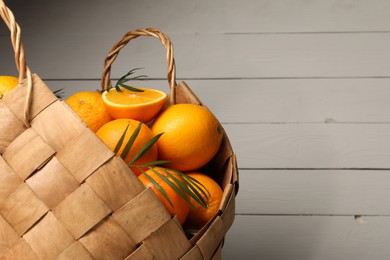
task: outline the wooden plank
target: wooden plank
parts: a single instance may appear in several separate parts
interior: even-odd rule
[[[228,124],[224,125],[238,159],[238,164],[240,168],[276,168],[280,169],[293,168],[368,168],[378,169],[390,169],[390,125],[386,124]]]
[[[390,79],[376,78],[374,79],[284,79],[216,80],[188,80],[187,83],[199,97],[223,123],[280,123],[284,122],[295,123],[304,123],[345,122],[353,123],[357,122],[376,123],[390,123]],[[47,83],[53,90],[64,88],[64,93],[66,97],[78,91],[85,90],[93,91],[100,88],[100,80],[92,81],[48,81]],[[168,91],[167,80],[149,80],[141,82],[132,82],[132,84]]]
[[[387,231],[390,224],[390,217],[364,217],[362,221],[355,221],[353,216],[280,216],[238,215],[232,227],[227,234],[225,243],[222,252],[223,259],[229,260],[242,259],[295,260],[309,259],[312,260],[333,259],[354,260],[359,259],[382,260],[388,260],[390,253],[390,249],[388,245],[390,238],[390,233]]]
[[[285,214],[289,215],[293,214],[318,215],[390,215],[390,209],[389,205],[390,197],[390,191],[388,183],[390,183],[390,171],[358,170],[240,170],[240,190],[237,197],[236,204],[236,214]]]
[[[258,33],[288,32],[371,31],[389,31],[390,2],[384,0],[370,0],[350,1],[338,0],[326,1],[316,0],[306,1],[302,0],[294,1],[246,0],[242,1],[224,0],[204,1],[200,0],[186,1],[175,0],[167,1],[141,0],[107,2],[103,0],[74,1],[58,0],[54,2],[49,0],[36,1],[32,3],[21,0],[15,0],[6,2],[15,13],[23,28],[29,32],[44,30],[49,34],[67,33],[70,31],[80,33],[90,32],[97,33],[104,31],[110,31],[121,33],[131,28],[157,26],[169,32],[186,34],[191,33],[214,33],[239,32]]]
[[[390,77],[390,34],[385,33],[355,34],[284,34],[270,35],[266,34],[240,35],[223,34],[175,35],[171,37],[175,47],[175,55],[178,77],[199,79],[216,78],[236,79],[247,78],[287,78],[360,77]],[[43,35],[39,32],[24,35],[26,50],[27,60],[33,72],[39,73],[43,78],[58,79],[99,79],[103,68],[103,61],[108,51],[122,35],[111,33],[93,34]],[[152,78],[165,78],[167,69],[165,58],[165,50],[158,40],[144,37],[131,42],[120,54],[113,67],[113,77],[118,77],[124,74],[132,68],[141,67],[146,68],[145,72]],[[4,73],[14,72],[12,52],[7,52],[6,47],[9,42],[2,40],[0,44],[1,54],[5,61],[11,61],[1,63],[0,68]]]

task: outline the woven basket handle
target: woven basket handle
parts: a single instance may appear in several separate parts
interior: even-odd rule
[[[102,91],[106,90],[110,85],[110,77],[111,65],[115,60],[120,50],[131,40],[136,38],[140,36],[152,36],[160,39],[162,43],[165,47],[167,51],[166,56],[168,68],[168,72],[167,76],[170,89],[170,101],[173,105],[175,102],[175,89],[177,85],[176,80],[176,72],[175,63],[173,55],[173,46],[168,36],[167,36],[157,29],[153,28],[149,28],[145,29],[139,29],[132,31],[127,32],[122,38],[122,39],[115,44],[111,49],[108,54],[104,62],[104,70],[102,76]]]
[[[25,53],[23,45],[21,38],[21,30],[18,24],[16,23],[15,18],[12,12],[5,4],[2,0],[0,0],[0,14],[3,20],[9,29],[11,33],[11,42],[14,50],[16,67],[17,67],[19,74],[19,83],[27,77],[27,89],[26,100],[24,110],[24,123],[27,127],[31,125],[29,123],[30,121],[29,115],[31,105],[32,97],[31,92],[32,88],[32,84],[31,73],[29,69],[26,65]]]
[[[26,77],[26,68],[25,55],[23,45],[21,39],[21,31],[19,26],[16,22],[13,14],[7,6],[5,6],[4,1],[0,0],[0,14],[3,20],[8,27],[11,33],[11,40],[12,44],[15,54],[15,61],[17,68],[19,72],[19,81],[20,81]]]

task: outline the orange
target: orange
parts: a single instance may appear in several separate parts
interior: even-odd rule
[[[121,118],[129,118],[141,121],[146,123],[155,117],[160,111],[165,103],[167,99],[167,94],[163,92],[156,90],[147,88],[135,87],[144,91],[142,92],[136,92],[120,87],[121,93],[112,88],[108,92],[107,90],[102,93],[103,100],[111,116],[116,119]]]
[[[190,210],[190,204],[184,199],[159,176],[151,169],[146,171],[146,172],[151,178],[157,182],[166,193],[170,200],[172,204],[172,206],[160,191],[156,187],[146,176],[144,172],[138,176],[139,180],[143,183],[145,187],[149,187],[153,189],[153,190],[157,196],[161,201],[172,216],[176,215],[180,223],[183,224],[187,217]],[[162,168],[157,168],[157,167],[153,169],[170,179],[174,183],[173,179],[166,174]],[[182,180],[180,176],[172,171],[168,171],[173,175],[180,180]]]
[[[112,119],[107,110],[101,98],[101,94],[97,92],[87,91],[81,91],[83,92],[78,92],[70,96],[65,101],[72,109],[87,125],[90,128],[95,132],[103,125],[108,122]]]
[[[3,96],[4,96],[11,90],[18,85],[18,78],[13,76],[0,76],[0,97]]]
[[[182,171],[190,171],[198,169],[206,164],[217,152],[221,143],[223,135],[223,130],[219,122],[213,114],[206,108],[202,106],[191,104],[177,104],[169,107],[160,114],[154,122],[151,128],[154,134],[163,133],[157,143],[158,147],[159,159],[171,162],[166,167]]]
[[[134,142],[128,154],[124,160],[127,163],[132,162],[131,161],[145,144],[146,144],[153,138],[153,134],[149,127],[143,123],[139,121],[131,119],[116,119],[107,123],[100,128],[96,133],[96,134],[113,152],[121,137],[127,128],[126,134],[123,142],[121,147],[118,151],[116,155],[119,156],[122,152],[130,138],[139,124],[141,123],[142,125],[137,137]],[[157,146],[155,143],[147,152],[136,161],[135,161],[133,165],[141,165],[149,162],[153,162],[157,160]],[[136,175],[140,174],[139,170],[135,167],[130,167]]]
[[[203,185],[204,187],[198,186],[203,190],[207,196],[202,195],[207,204],[207,208],[203,207],[193,199],[190,196],[190,200],[194,206],[190,208],[190,212],[185,223],[188,228],[198,229],[202,228],[205,224],[217,214],[219,210],[219,206],[222,199],[223,193],[221,188],[216,181],[207,175],[199,172],[191,172],[186,174],[193,178]],[[196,189],[200,192],[200,188],[194,188]]]

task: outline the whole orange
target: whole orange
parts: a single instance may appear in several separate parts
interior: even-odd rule
[[[18,78],[13,76],[0,76],[0,96],[4,96],[11,90],[18,85]]]
[[[149,187],[153,189],[153,190],[157,196],[161,201],[172,216],[176,215],[180,223],[183,224],[187,217],[190,210],[190,204],[176,191],[170,186],[159,176],[154,172],[157,171],[161,174],[169,179],[174,182],[172,178],[161,168],[148,169],[145,173],[141,173],[138,177],[140,181],[144,184],[145,187]],[[172,204],[172,206],[169,202],[155,185],[149,179],[146,175],[150,177],[161,186],[161,187],[166,193],[170,200]],[[177,179],[182,180],[180,176],[176,173],[172,171],[168,171],[174,175]]]
[[[191,202],[194,206],[190,208],[190,212],[187,218],[185,225],[189,228],[195,229],[199,229],[203,227],[209,220],[215,216],[219,210],[219,206],[222,199],[223,193],[221,188],[216,181],[207,175],[199,172],[192,172],[186,174],[193,178],[203,185],[204,187],[200,186],[194,189],[198,189],[199,193],[201,188],[207,196],[202,195],[207,204],[207,208],[203,207],[193,199],[190,197]]]
[[[210,161],[217,152],[221,143],[223,135],[223,130],[219,122],[216,118],[206,107],[192,104],[177,104],[169,107],[160,114],[155,120],[151,128],[154,134],[163,133],[157,143],[158,147],[159,159],[171,162],[166,167],[182,171],[190,171],[198,169]]]
[[[95,132],[103,125],[108,122],[112,119],[107,110],[104,104],[100,93],[91,91],[81,91],[83,92],[78,92],[68,97],[65,101],[72,109],[87,125],[90,128]]]
[[[141,149],[147,143],[153,138],[153,134],[151,130],[147,125],[136,120],[130,119],[115,119],[103,125],[96,133],[97,136],[113,151],[114,151],[121,137],[124,133],[126,131],[125,137],[121,147],[118,151],[116,155],[120,156],[127,143],[139,124],[141,124],[141,128],[128,154],[124,160],[127,163],[132,162],[131,161]],[[157,160],[157,146],[155,143],[145,154],[135,161],[133,165],[140,165]],[[135,167],[130,167],[136,175],[140,175],[140,171]]]

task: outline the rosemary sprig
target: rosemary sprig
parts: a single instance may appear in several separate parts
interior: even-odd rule
[[[53,91],[54,95],[59,99],[62,99],[63,98],[65,93],[64,92],[64,88],[60,88],[60,89]]]
[[[131,165],[135,163],[138,159],[148,151],[161,136],[164,133],[160,133],[152,138],[148,143],[144,145],[134,157],[129,163],[129,165]]]
[[[138,70],[142,68],[136,68],[131,70],[120,78],[116,83],[114,87],[109,88],[108,91],[112,88],[115,88],[117,92],[122,92],[121,88],[119,87],[122,87],[131,91],[136,92],[144,92],[144,90],[125,84],[127,82],[133,80],[143,80],[147,78],[147,76],[145,75],[141,75],[129,77],[132,75]]]
[[[149,181],[159,190],[166,200],[173,206],[171,201],[168,195],[162,186],[155,180],[144,170],[145,168],[150,169],[169,186],[174,190],[185,200],[192,206],[194,206],[187,196],[188,195],[203,207],[207,209],[207,205],[205,198],[207,199],[210,195],[205,187],[198,181],[182,172],[160,166],[170,162],[161,160],[146,163],[139,165],[134,164],[137,160],[149,150],[158,140],[164,133],[160,133],[147,142],[138,152],[130,162],[128,163],[129,167],[134,167],[144,174]],[[141,121],[125,145],[120,155],[121,158],[126,158],[138,135],[142,125]],[[122,135],[115,148],[114,152],[118,153],[123,144],[124,139],[129,127],[127,127]],[[163,169],[164,175],[155,169],[158,168]]]

